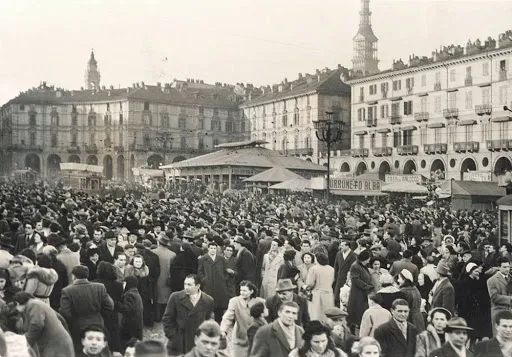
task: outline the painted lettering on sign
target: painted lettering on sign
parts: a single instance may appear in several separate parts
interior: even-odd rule
[[[330,189],[336,190],[357,191],[381,191],[381,181],[364,180],[350,179],[330,179]]]
[[[408,175],[392,175],[388,174],[386,175],[385,176],[385,182],[387,183],[408,182],[420,184],[422,183],[422,176],[420,175],[412,175],[414,174]]]

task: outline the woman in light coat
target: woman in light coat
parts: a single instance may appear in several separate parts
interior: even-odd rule
[[[269,252],[264,255],[262,265],[262,272],[261,295],[259,295],[265,299],[275,295],[275,290],[277,282],[277,277],[280,266],[284,263],[283,255],[280,251],[283,244],[281,240],[276,238],[272,241]]]
[[[37,258],[37,265],[27,271],[27,279],[25,284],[24,291],[31,294],[38,299],[49,305],[51,300],[49,298],[54,286],[58,279],[58,274],[52,267],[52,260],[50,256],[43,254],[39,254]]]
[[[221,332],[225,335],[234,324],[232,340],[232,356],[241,357],[249,357],[249,340],[247,336],[247,330],[253,324],[253,319],[250,314],[250,310],[252,306],[259,302],[265,304],[265,300],[257,296],[257,288],[251,281],[242,281],[240,284],[240,295],[230,299],[227,309],[223,316],[221,324]]]
[[[309,311],[311,320],[325,321],[326,317],[324,311],[327,309],[334,307],[334,299],[332,287],[334,282],[334,269],[329,264],[328,257],[324,254],[318,254],[316,257],[318,264],[311,268],[306,283],[309,288],[312,292],[311,310]]]

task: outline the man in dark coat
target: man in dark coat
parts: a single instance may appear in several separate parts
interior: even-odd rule
[[[375,339],[381,344],[381,357],[412,357],[415,355],[417,331],[416,327],[407,321],[410,309],[406,300],[398,299],[393,302],[391,311],[392,315],[392,319],[388,322],[383,324],[376,328],[374,335]]]
[[[221,356],[217,354],[221,346],[221,333],[220,326],[214,321],[209,320],[203,322],[198,328],[195,334],[194,342],[194,346],[190,352],[182,357],[187,357],[210,356],[214,357]]]
[[[340,289],[345,285],[347,278],[348,273],[352,265],[356,260],[356,255],[351,249],[349,244],[346,240],[342,240],[339,245],[339,251],[336,256],[334,264],[335,279],[335,283],[334,294],[335,305],[339,307],[339,301]]]
[[[60,314],[64,317],[70,328],[74,345],[77,352],[81,349],[81,343],[80,338],[82,330],[87,326],[97,324],[104,327],[104,322],[102,314],[107,311],[113,311],[114,307],[113,301],[108,294],[104,285],[100,283],[89,282],[87,279],[89,272],[86,266],[80,265],[73,268],[72,273],[75,279],[72,285],[65,287],[62,291],[60,306]]]
[[[443,263],[439,263],[436,270],[438,274],[439,278],[437,282],[434,285],[430,293],[430,303],[432,308],[438,307],[442,307],[449,310],[453,317],[455,310],[455,291],[453,286],[449,279],[450,271],[447,265]]]
[[[411,261],[413,254],[411,250],[407,250],[403,252],[403,257],[399,260],[394,262],[391,267],[389,271],[389,273],[393,276],[395,276],[400,273],[403,269],[407,269],[411,272],[413,276],[415,281],[416,281],[419,274],[419,270],[417,266]]]
[[[114,265],[114,258],[115,252],[123,252],[123,248],[117,245],[117,238],[112,230],[105,233],[105,243],[100,244],[98,247],[99,260],[108,262]]]
[[[239,285],[240,282],[244,280],[248,280],[255,284],[257,283],[256,278],[256,271],[257,271],[255,258],[253,254],[247,249],[248,244],[241,236],[237,236],[233,244],[234,247],[237,252],[237,267],[236,271],[237,275],[237,280],[236,285]]]
[[[178,355],[188,353],[194,346],[194,338],[198,327],[205,321],[214,317],[214,303],[213,298],[200,290],[200,278],[196,275],[189,275],[184,282],[184,290],[172,293],[170,297],[162,320],[163,322],[165,335],[168,339],[167,347],[169,355]]]
[[[494,319],[495,321],[496,336],[494,338],[484,341],[482,341],[476,344],[474,350],[475,357],[505,357],[510,356],[511,351],[509,350],[507,354],[502,353],[502,346],[506,345],[511,346],[512,344],[512,311],[508,310],[501,310],[496,314]]]
[[[370,253],[368,250],[364,250],[359,254],[355,263],[350,267],[351,283],[352,283],[349,295],[347,306],[348,318],[347,320],[351,326],[360,326],[363,314],[368,308],[368,294],[372,292],[374,288],[368,266],[370,259]]]
[[[257,331],[254,337],[253,344],[250,355],[252,357],[288,357],[292,350],[302,345],[302,335],[304,330],[293,322],[298,318],[299,307],[295,302],[289,301],[281,305],[278,312],[279,316],[277,320],[261,327]],[[295,334],[291,340],[283,330],[283,326],[287,328],[290,334]],[[294,345],[290,345],[290,340],[294,341]]]
[[[295,323],[300,326],[310,321],[310,316],[309,316],[307,300],[303,297],[297,295],[294,291],[296,287],[290,279],[282,279],[278,281],[276,289],[276,295],[267,298],[265,303],[268,310],[267,321],[272,322],[278,318],[279,309],[284,302],[295,302],[299,307],[297,318]]]
[[[14,252],[17,254],[21,252],[24,249],[28,247],[35,234],[40,234],[35,232],[34,228],[34,224],[30,221],[29,220],[25,220],[23,224],[24,226],[24,233],[18,235],[18,237],[15,245]]]
[[[214,242],[210,242],[208,245],[208,253],[200,257],[198,261],[198,274],[202,282],[202,290],[209,295],[213,297],[214,301],[215,319],[219,324],[222,320],[222,317],[228,305],[229,298],[226,281],[229,273],[228,269],[226,265],[226,260],[221,256],[217,254],[218,245]],[[231,273],[234,272],[230,269]]]
[[[441,347],[430,352],[429,357],[458,357],[462,356],[469,357],[473,357],[473,355],[466,346],[468,339],[468,332],[473,330],[472,328],[468,327],[466,321],[461,317],[455,317],[450,320],[445,328],[445,332],[447,336],[446,341]]]

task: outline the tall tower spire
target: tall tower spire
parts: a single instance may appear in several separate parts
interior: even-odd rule
[[[377,47],[378,38],[374,35],[371,24],[371,12],[369,6],[369,0],[361,0],[360,22],[358,31],[353,40],[353,71],[356,73],[360,73],[364,75],[373,74],[379,72],[378,66]]]
[[[92,49],[85,74],[85,88],[90,89],[88,90],[95,89],[99,89],[100,87],[100,71],[99,73],[97,62],[95,58],[93,50]]]

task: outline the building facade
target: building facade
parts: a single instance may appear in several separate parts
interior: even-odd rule
[[[43,84],[22,93],[1,107],[0,115],[0,174],[8,174],[17,169],[31,168],[37,171],[44,177],[50,177],[58,173],[61,162],[71,162],[103,165],[105,179],[122,181],[132,178],[132,167],[158,168],[162,164],[175,162],[213,150],[216,145],[227,142],[246,139],[246,121],[242,119],[238,106],[242,98],[235,93],[235,87],[219,83],[211,85],[199,80],[176,81],[172,83],[150,86],[140,82],[128,88],[119,89],[101,87],[71,91]]]
[[[468,175],[480,175],[495,180],[497,176],[511,169],[512,136],[511,113],[504,106],[510,108],[512,97],[512,50],[511,31],[500,35],[498,42],[490,38],[484,42],[468,42],[465,48],[453,45],[432,53],[431,58],[411,56],[407,65],[400,61],[394,61],[392,69],[368,76],[354,77],[347,81],[352,87],[351,107],[353,120],[351,129],[352,151],[342,153],[338,151],[332,163],[334,168],[343,172],[357,175],[367,172],[378,172],[382,179],[386,173],[401,174],[415,173],[434,178],[463,179]]]
[[[335,70],[317,70],[315,74],[300,74],[297,80],[290,82],[286,79],[279,84],[256,89],[251,86],[247,89],[246,99],[241,106],[244,117],[249,120],[251,140],[267,141],[265,148],[317,162],[318,154],[325,150],[325,143],[319,141],[315,135],[314,122],[326,118],[326,112],[333,112],[333,120],[344,122],[344,130],[341,140],[332,147],[339,149],[348,149],[350,145],[350,88],[340,78],[349,71],[340,66]]]

